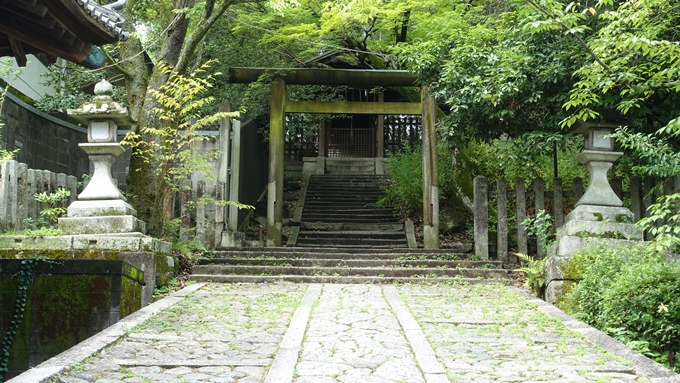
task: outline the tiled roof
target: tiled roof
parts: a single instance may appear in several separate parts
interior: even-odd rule
[[[122,26],[125,22],[125,19],[121,17],[118,13],[110,9],[100,5],[91,0],[76,0],[79,5],[100,24],[116,35],[119,41],[125,41],[130,37],[128,32],[123,31]]]

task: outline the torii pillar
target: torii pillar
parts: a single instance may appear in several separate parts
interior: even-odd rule
[[[267,212],[267,226],[266,230],[267,236],[267,246],[282,246],[283,196],[284,167],[285,125],[286,83],[282,78],[277,78],[272,81],[271,88],[271,102],[270,125],[269,148],[269,162]]]
[[[438,165],[437,144],[435,126],[437,107],[434,97],[430,93],[429,87],[423,86],[421,90],[422,114],[421,122],[422,128],[423,192],[423,236],[425,249],[439,249],[439,209],[438,186]]]

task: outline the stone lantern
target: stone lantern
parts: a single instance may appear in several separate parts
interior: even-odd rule
[[[78,145],[89,155],[89,159],[93,165],[94,171],[88,184],[78,197],[68,208],[67,217],[59,219],[59,228],[66,234],[103,234],[126,233],[145,233],[145,224],[136,217],[136,210],[129,204],[113,182],[111,175],[111,166],[125,150],[117,141],[117,126],[127,126],[133,122],[126,109],[114,101],[111,96],[113,88],[105,79],[95,85],[95,96],[92,102],[87,102],[77,109],[68,111],[69,116],[88,126],[88,142]]]
[[[587,205],[600,206],[613,206],[618,207],[623,206],[623,202],[615,193],[611,187],[607,178],[608,170],[612,167],[613,163],[621,157],[623,153],[614,151],[614,139],[608,136],[612,134],[614,130],[619,125],[609,124],[603,124],[581,123],[574,128],[571,132],[583,134],[585,138],[584,149],[576,158],[579,163],[585,165],[590,174],[590,181],[587,189],[581,198],[577,201],[575,206]]]
[[[584,134],[584,150],[576,156],[578,162],[585,165],[590,174],[590,180],[587,188],[582,197],[575,204],[575,208],[566,216],[564,225],[556,229],[556,241],[548,251],[549,257],[546,263],[546,301],[559,304],[564,294],[578,281],[578,277],[565,272],[569,267],[569,263],[575,254],[582,249],[605,244],[610,247],[627,246],[634,242],[642,240],[642,231],[633,224],[633,214],[623,203],[613,190],[607,178],[607,172],[624,153],[614,151],[614,140],[609,136],[620,124],[603,123],[597,124],[581,122],[571,132]]]

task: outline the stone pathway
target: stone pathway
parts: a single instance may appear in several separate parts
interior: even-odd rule
[[[295,383],[398,383],[489,382],[680,382],[680,377],[654,365],[617,343],[606,350],[590,340],[593,329],[571,319],[551,306],[526,297],[516,289],[498,285],[366,285],[273,283],[261,284],[206,285],[153,317],[128,330],[121,340],[93,357],[74,365],[56,381],[66,383],[238,382]]]

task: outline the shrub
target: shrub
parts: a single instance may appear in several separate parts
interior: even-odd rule
[[[624,343],[675,370],[680,372],[680,365],[677,360],[677,354],[680,350],[680,303],[677,299],[680,294],[680,264],[667,261],[664,255],[656,250],[653,244],[642,243],[634,246],[617,248],[602,247],[584,251],[576,255],[569,266],[569,273],[580,275],[582,279],[567,296],[570,313],[576,317],[611,335]]]
[[[419,145],[413,148],[407,147],[401,152],[389,155],[390,161],[385,163],[385,170],[392,182],[384,188],[385,196],[379,203],[383,204],[389,204],[397,207],[402,215],[417,218],[422,216],[423,203],[422,164],[422,149]],[[440,206],[444,206],[447,202],[453,198],[452,183],[452,170],[450,153],[444,148],[439,146],[438,153],[438,173]]]

